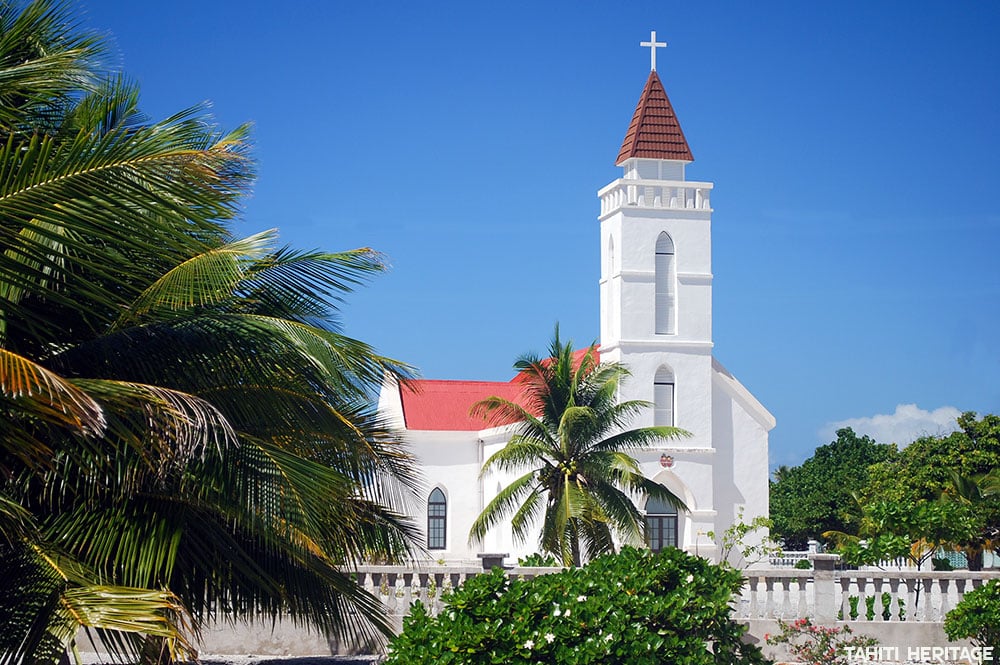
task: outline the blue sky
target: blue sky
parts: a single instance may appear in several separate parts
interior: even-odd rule
[[[596,190],[620,175],[613,162],[648,72],[649,52],[638,45],[653,31],[670,46],[658,52],[658,70],[696,158],[688,179],[713,181],[714,353],[778,418],[771,436],[771,464],[798,464],[845,423],[889,441],[940,431],[958,411],[1000,412],[1000,269],[996,258],[1000,239],[1000,2],[681,2],[415,3],[79,0],[85,24],[111,36],[120,66],[141,83],[146,113],[159,118],[208,99],[222,127],[253,121],[259,179],[237,232],[278,227],[283,241],[304,248],[372,247],[386,254],[393,269],[351,297],[343,310],[346,331],[419,368],[426,378],[507,380],[517,354],[544,350],[556,322],[579,345],[598,339],[599,252]]]

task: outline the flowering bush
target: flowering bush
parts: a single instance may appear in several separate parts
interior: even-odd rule
[[[742,585],[741,574],[671,548],[658,554],[626,547],[621,553],[603,556],[585,566],[524,580],[510,579],[499,570],[473,578],[445,598],[445,605],[437,617],[431,617],[422,604],[415,604],[401,634],[391,642],[388,664],[434,663],[439,664],[582,665],[604,663],[699,665],[762,665],[766,662],[758,646],[741,643],[745,628],[729,618],[732,596]]]
[[[795,660],[813,665],[842,665],[848,662],[848,654],[844,647],[861,648],[878,646],[878,641],[872,637],[859,635],[853,636],[853,631],[847,626],[836,628],[815,625],[807,618],[801,618],[789,623],[778,620],[780,632],[774,635],[765,635],[766,642],[770,645],[784,645],[789,653]]]

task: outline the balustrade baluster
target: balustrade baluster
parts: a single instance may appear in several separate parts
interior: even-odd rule
[[[889,613],[890,611],[889,621],[894,622],[900,621],[899,613],[900,609],[899,604],[899,591],[900,579],[893,577],[888,582],[891,594]]]
[[[964,597],[965,593],[966,580],[962,578],[955,579],[956,597],[956,603],[961,602]]]
[[[920,598],[917,591],[918,583],[916,579],[907,577],[903,581],[906,586],[906,597],[907,619],[914,621],[918,620],[917,612]]]
[[[868,621],[868,614],[867,599],[870,594],[868,587],[869,585],[869,578],[861,575],[859,575],[856,581],[858,589],[858,595],[859,599],[858,604],[858,621]]]
[[[780,614],[781,618],[786,620],[792,617],[793,615],[791,599],[791,588],[792,578],[786,578],[788,577],[779,579],[778,581],[782,588],[782,598]]]
[[[758,595],[758,589],[759,577],[753,576],[747,579],[747,586],[749,589],[749,599],[748,618],[754,619],[759,618]]]
[[[771,619],[775,618],[776,612],[774,594],[774,578],[766,577],[765,580],[765,611],[764,618]]]
[[[844,621],[852,620],[851,614],[850,597],[850,592],[851,578],[844,574],[839,580],[841,591],[840,616]]]
[[[950,582],[949,578],[939,578],[938,583],[941,596],[940,613],[941,620],[943,621],[946,614],[951,608],[949,593]]]
[[[879,577],[871,579],[872,583],[875,601],[874,602],[874,612],[875,610],[874,620],[877,621],[882,620],[884,617],[885,608],[883,604],[882,592],[883,578]]]
[[[925,600],[923,604],[923,611],[921,619],[923,621],[935,621],[934,604],[932,596],[932,586],[933,580],[928,578],[922,578],[921,583]]]

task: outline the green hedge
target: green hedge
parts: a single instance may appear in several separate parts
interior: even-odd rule
[[[434,663],[439,664],[551,664],[568,665],[606,663],[694,665],[757,665],[766,662],[757,646],[743,644],[744,627],[730,619],[732,597],[743,585],[740,571],[717,566],[672,548],[655,555],[645,550],[625,548],[621,553],[600,557],[584,567],[540,576],[530,580],[511,580],[500,570],[474,577],[446,598],[438,617],[431,617],[419,602],[404,622],[404,632],[391,642],[388,664]]]

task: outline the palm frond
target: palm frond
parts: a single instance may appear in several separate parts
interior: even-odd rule
[[[513,508],[527,496],[531,495],[535,478],[535,472],[529,472],[515,480],[497,494],[474,521],[470,530],[469,543],[478,543],[482,542],[489,530],[499,524],[509,512]]]
[[[181,463],[210,449],[219,450],[238,445],[236,433],[223,414],[209,402],[195,395],[159,386],[125,381],[86,379],[76,379],[73,383],[102,402],[109,412],[108,432],[138,450],[156,449],[160,454],[158,464],[170,464],[172,460]],[[112,410],[116,418],[109,418]]]
[[[77,91],[92,88],[97,81],[93,71],[106,52],[102,39],[81,30],[79,24],[72,18],[69,2],[49,2],[36,0],[25,5],[18,3],[4,3],[0,8],[0,118],[2,133],[51,129],[61,118],[61,109],[66,106]]]
[[[147,287],[124,311],[107,331],[112,332],[149,316],[155,319],[159,312],[173,313],[194,308],[210,306],[231,298],[236,288],[245,279],[249,265],[253,261],[266,254],[275,235],[274,231],[267,231],[208,250],[188,259],[170,270]]]
[[[553,459],[558,450],[546,442],[515,434],[506,445],[495,452],[485,461],[480,473],[481,477],[495,469],[502,471],[514,471],[519,470],[531,464],[541,468],[550,467]]]
[[[194,633],[184,608],[170,592],[95,583],[97,576],[80,563],[32,542],[22,542],[5,551],[5,574],[0,584],[5,601],[0,608],[0,663],[18,663],[30,659],[54,664],[82,628],[98,628],[106,631],[139,633],[164,637],[179,658],[188,658],[193,651],[188,639]]]
[[[5,456],[10,455],[32,469],[48,466],[56,452],[52,438],[42,432],[42,428],[61,430],[65,436],[73,436],[78,445],[103,433],[107,424],[104,412],[98,401],[84,389],[25,357],[0,348],[0,408],[5,414],[0,430],[3,434],[0,449]],[[0,456],[0,468],[6,465]]]

